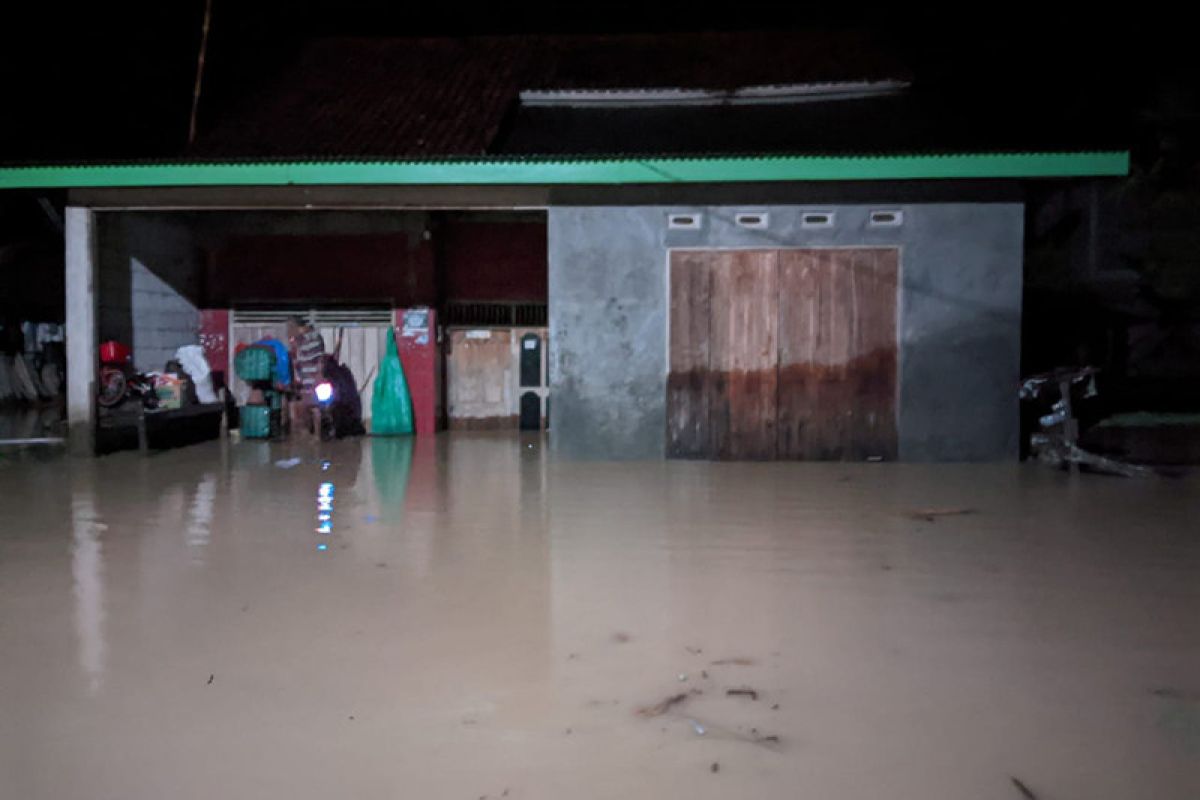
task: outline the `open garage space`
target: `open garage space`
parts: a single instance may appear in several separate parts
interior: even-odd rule
[[[436,212],[413,210],[367,211],[178,211],[98,213],[93,217],[97,287],[94,298],[98,340],[128,343],[136,371],[163,370],[181,345],[201,344],[217,388],[226,387],[234,404],[245,406],[252,388],[235,374],[234,357],[241,348],[267,340],[288,342],[287,320],[298,316],[315,327],[326,349],[348,368],[361,394],[365,425],[370,429],[373,388],[393,326],[413,401],[418,432],[429,433],[448,428],[518,429],[524,402],[527,429],[543,430],[548,415],[545,360],[547,328],[546,214],[540,211]]]

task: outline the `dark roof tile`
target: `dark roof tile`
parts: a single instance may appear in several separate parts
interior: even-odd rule
[[[204,132],[187,155],[200,158],[356,158],[486,154],[512,113],[521,89],[688,88],[728,89],[746,86],[907,77],[907,70],[868,34],[716,33],[675,35],[493,37],[425,39],[329,39],[312,42],[252,96],[243,99]]]

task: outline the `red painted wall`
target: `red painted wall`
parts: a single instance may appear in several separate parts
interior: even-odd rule
[[[445,299],[462,301],[514,301],[547,302],[547,235],[545,222],[488,222],[449,220],[438,229],[440,264],[443,271]]]
[[[228,307],[244,304],[335,300],[347,303],[390,303],[397,307],[438,304],[439,300],[547,302],[547,239],[545,222],[482,222],[449,219],[435,231],[436,243],[400,232],[381,234],[279,235],[239,236],[230,238],[209,255],[204,299],[209,307]],[[437,295],[440,277],[442,299]]]
[[[200,314],[199,337],[211,370],[224,373],[228,369],[229,347],[228,337],[229,325],[229,309],[201,309]]]
[[[233,306],[250,303],[320,301],[356,302],[402,306],[436,303],[433,243],[401,233],[330,235],[272,235],[232,237],[210,255],[205,295],[210,306]]]
[[[435,309],[429,308],[427,318],[428,324],[425,329],[405,328],[405,309],[395,309],[394,322],[397,346],[412,400],[415,431],[419,436],[436,433],[440,416],[440,382],[441,354],[437,339],[437,317]]]

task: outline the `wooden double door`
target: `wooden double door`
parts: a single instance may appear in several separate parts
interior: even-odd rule
[[[895,419],[897,360],[896,295],[899,254],[893,247],[765,250],[672,251],[670,258],[670,369],[667,392],[667,450],[670,457],[751,460],[787,459],[832,460],[894,459],[897,448]]]

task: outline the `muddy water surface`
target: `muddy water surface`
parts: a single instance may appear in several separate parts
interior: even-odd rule
[[[539,439],[457,434],[415,444],[404,440],[342,442],[318,452],[254,443],[204,445],[142,459],[129,453],[93,461],[0,454],[0,798],[501,798],[754,798],[1021,798],[1014,777],[1043,799],[1200,798],[1200,483],[1067,476],[1032,466],[929,466],[874,464],[555,463]],[[913,516],[918,509],[973,509],[967,514]]]

